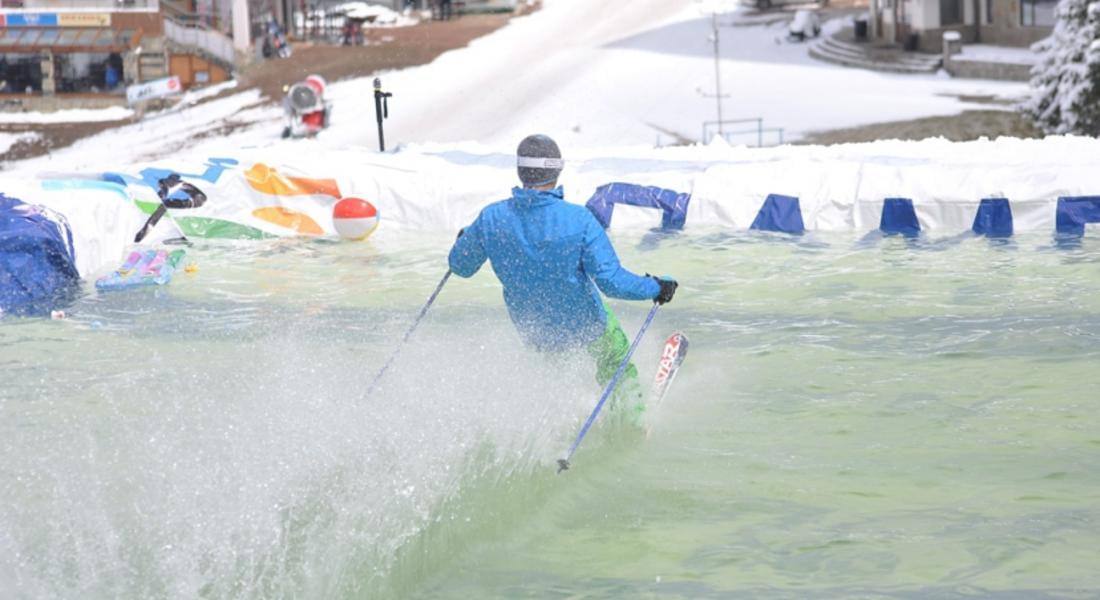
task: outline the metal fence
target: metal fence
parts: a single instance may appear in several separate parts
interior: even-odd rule
[[[784,143],[783,134],[784,128],[764,127],[762,117],[735,119],[716,121],[707,121],[703,122],[702,143],[709,143],[716,134],[722,136],[726,141],[734,144],[745,143],[751,146],[753,141],[757,147],[781,145]],[[755,128],[727,129],[727,126],[740,126],[748,123],[755,123]],[[769,143],[765,144],[766,138]]]
[[[168,39],[182,45],[198,48],[205,51],[231,65],[235,63],[235,54],[232,39],[220,32],[200,27],[192,27],[181,25],[170,19],[166,18],[164,22],[164,33]]]

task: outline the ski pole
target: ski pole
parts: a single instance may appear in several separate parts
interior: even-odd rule
[[[655,316],[659,306],[659,302],[654,302],[652,307],[646,319],[632,343],[614,375],[603,392],[593,410],[584,424],[564,459],[558,459],[558,473],[568,469],[570,465],[569,461],[592,425],[601,409],[615,387],[630,361],[632,355]]]
[[[452,273],[449,269],[442,278],[431,295],[414,320],[412,324],[397,347],[394,352],[378,372],[373,379],[365,395],[369,396],[382,376],[398,356],[402,348],[409,339],[424,316],[430,307],[434,302]]]

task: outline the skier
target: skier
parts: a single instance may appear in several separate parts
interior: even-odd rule
[[[513,188],[511,198],[488,205],[472,224],[461,231],[449,255],[450,270],[461,277],[472,277],[488,259],[503,288],[503,296],[512,321],[526,343],[540,351],[562,352],[584,348],[596,359],[598,382],[603,385],[610,381],[629,348],[629,341],[618,321],[603,302],[597,289],[610,297],[629,300],[653,300],[663,305],[671,300],[678,285],[675,279],[636,275],[622,267],[602,226],[585,207],[565,202],[557,181],[563,166],[560,150],[552,139],[544,135],[530,135],[517,146],[517,171],[523,186]],[[635,365],[630,364],[617,394],[619,403],[628,402],[636,422],[644,408]]]

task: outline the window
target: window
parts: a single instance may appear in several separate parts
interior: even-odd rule
[[[993,24],[993,7],[992,0],[986,0],[985,5],[986,24]]]
[[[57,42],[57,45],[74,45],[79,32],[76,30],[70,30],[62,32]]]
[[[75,45],[84,46],[88,46],[92,45],[97,33],[97,30],[91,29],[86,29],[81,31]]]
[[[1023,26],[1042,26],[1049,27],[1054,25],[1055,21],[1055,9],[1057,5],[1057,0],[1021,0],[1020,8],[1021,12],[1020,17],[1020,24]]]
[[[13,28],[0,30],[0,44],[5,45],[15,45],[17,40],[22,32],[19,29]]]
[[[48,30],[44,30],[41,36],[38,38],[37,43],[43,45],[48,45],[53,44],[55,40],[59,37],[60,31],[56,29],[50,29]]]
[[[37,92],[41,90],[41,58],[35,54],[21,54],[8,53],[0,55],[0,89],[5,91],[0,93],[26,93]]]
[[[80,52],[55,55],[57,67],[55,73],[58,91],[66,93],[90,93],[121,92],[123,71],[122,58],[116,53],[91,53]]]
[[[962,8],[960,0],[940,0],[940,24],[943,26],[962,24]]]

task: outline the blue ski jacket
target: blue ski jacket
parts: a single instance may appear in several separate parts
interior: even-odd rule
[[[587,208],[564,202],[562,187],[547,191],[515,187],[511,198],[488,205],[473,223],[465,229],[450,251],[449,264],[452,271],[462,277],[471,277],[487,260],[503,286],[503,295],[511,318],[525,341],[541,350],[561,350],[591,343],[605,331],[607,316],[597,288],[609,297],[631,300],[653,299],[660,293],[660,285],[652,278],[637,275],[623,268],[604,230]]]

